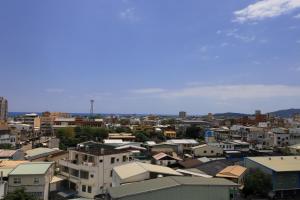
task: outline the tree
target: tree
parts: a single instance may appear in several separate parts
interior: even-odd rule
[[[244,187],[242,191],[245,195],[245,196],[252,195],[252,194],[255,195],[265,197],[267,197],[272,188],[271,176],[265,173],[258,169],[251,169],[247,174],[245,178]]]
[[[18,189],[13,192],[7,194],[3,199],[4,200],[37,200],[37,198],[27,193],[26,193],[24,188],[19,188],[21,189]]]
[[[149,140],[149,139],[144,133],[140,132],[136,134],[136,140],[139,142],[144,142]]]

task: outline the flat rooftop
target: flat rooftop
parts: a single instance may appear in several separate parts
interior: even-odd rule
[[[300,156],[268,156],[264,157],[249,157],[245,158],[248,159],[266,167],[274,171],[279,172],[296,171],[300,171]]]
[[[24,163],[20,164],[13,170],[8,174],[10,175],[41,175],[46,173],[53,163],[51,162],[31,162],[27,163]]]

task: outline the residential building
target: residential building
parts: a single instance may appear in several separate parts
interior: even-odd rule
[[[8,102],[4,97],[0,97],[0,121],[7,121],[8,115]]]
[[[187,113],[184,111],[180,111],[179,114],[179,118],[184,119],[187,117]]]
[[[174,164],[182,160],[183,159],[181,159],[175,155],[173,156],[169,155],[165,153],[162,152],[157,154],[153,156],[152,155],[152,160],[153,164],[165,166],[169,166]]]
[[[300,155],[300,143],[298,144],[292,145],[288,147],[290,153],[294,155]]]
[[[185,199],[192,200],[230,200],[235,198],[236,194],[235,192],[237,187],[237,184],[225,179],[219,178],[186,177],[174,176],[175,177],[166,177],[155,179],[129,184],[123,185],[118,187],[110,188],[108,193],[107,200],[158,200],[162,199],[167,200],[181,200]]]
[[[283,198],[292,194],[298,194],[299,196],[300,190],[300,156],[271,156],[269,157],[246,157],[244,160],[244,166],[250,169],[259,169],[263,172],[270,175],[272,182],[272,190],[274,194]]]
[[[47,148],[41,147],[39,148],[31,149],[26,151],[25,154],[26,152],[25,159],[28,160],[33,161],[37,159],[45,158],[49,156],[58,152],[60,152],[60,150]]]
[[[119,140],[131,142],[135,141],[136,137],[133,134],[129,133],[109,133],[108,135],[108,139],[112,139],[115,140],[113,139]]]
[[[187,151],[189,152],[191,147],[197,146],[199,144],[196,140],[192,139],[170,139],[172,140],[167,140],[167,143],[172,144],[174,144],[178,146],[178,149],[179,153],[183,153]]]
[[[13,133],[11,133],[7,126],[5,128],[4,126],[2,130],[0,127],[0,145],[3,144],[7,144],[13,146],[11,147],[15,147],[17,142],[17,135]]]
[[[201,145],[197,146],[191,148],[192,152],[193,155],[197,157],[214,157],[223,155],[223,148],[206,144]]]
[[[246,174],[247,168],[237,165],[232,165],[234,166],[229,166],[224,169],[217,174],[216,173],[216,177],[223,178],[225,178],[234,182],[238,184],[240,189],[242,189],[244,185],[244,178]]]
[[[152,154],[156,154],[162,152],[169,154],[172,154],[173,152],[177,153],[179,152],[179,148],[178,145],[169,143],[161,143],[157,144],[153,144],[148,146],[149,150],[151,153]]]
[[[181,176],[182,174],[168,167],[138,162],[134,162],[122,165],[113,168],[113,173],[112,175],[113,179],[112,186],[114,187],[119,186],[125,184],[142,181],[145,180],[159,178],[165,176]]]
[[[0,150],[0,160],[24,160],[24,154],[23,150],[19,149],[15,150],[1,149]]]
[[[93,142],[87,142],[78,144],[76,149],[69,150],[68,158],[59,161],[60,174],[64,176],[67,179],[68,185],[66,189],[76,191],[78,196],[86,198],[93,198],[97,195],[106,193],[107,189],[112,186],[112,171],[113,167],[121,165],[127,163],[131,160],[130,153],[124,150],[118,150],[111,146],[99,143]]]
[[[50,187],[50,183],[54,175],[53,163],[49,162],[31,162],[27,163],[22,163],[16,166],[16,168],[11,171],[8,175],[8,192],[13,192],[18,189],[20,188],[24,188],[26,192],[34,196],[39,199],[44,200],[48,200],[49,196]]]
[[[273,142],[272,146],[278,147],[282,147],[287,146],[289,145],[290,135],[288,129],[280,128],[275,128],[277,129],[272,129],[273,137]]]
[[[172,130],[165,130],[163,133],[165,137],[170,138],[176,138],[177,134],[176,135],[176,131]]]

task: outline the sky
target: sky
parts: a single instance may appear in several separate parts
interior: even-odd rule
[[[39,112],[44,111],[89,112],[91,98],[95,100],[94,113],[134,113],[175,114],[182,109],[190,114],[199,114],[229,112],[253,113],[257,109],[267,112],[289,108],[300,108],[300,0],[225,0],[189,0],[183,1],[163,0],[36,0],[1,0],[0,5],[0,94],[9,100],[9,111]]]

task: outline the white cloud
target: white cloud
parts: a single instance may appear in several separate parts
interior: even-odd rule
[[[165,90],[161,88],[146,88],[142,89],[138,89],[129,91],[132,93],[139,94],[155,94],[164,92]]]
[[[44,92],[51,93],[62,93],[66,90],[59,88],[49,88],[44,90],[46,91]]]
[[[235,18],[234,22],[235,21],[242,23],[248,21],[254,21],[261,20],[278,16],[288,13],[293,10],[297,8],[300,8],[300,0],[262,0],[252,4],[245,8],[234,12]]]
[[[300,97],[300,86],[278,85],[269,85],[253,84],[251,85],[212,85],[206,86],[202,85],[196,86],[190,86],[180,89],[170,90],[160,89],[140,89],[138,94],[151,94],[156,96],[154,97],[166,98],[170,99],[185,98],[198,98],[196,97],[205,98],[211,98],[219,100],[240,99],[262,99],[280,97]]]
[[[300,19],[300,13],[296,15],[295,14],[294,18]]]
[[[119,15],[122,20],[126,20],[130,22],[137,22],[141,19],[137,16],[136,11],[136,9],[132,7],[133,8],[128,8],[123,11],[121,11]]]
[[[254,36],[252,36],[240,34],[238,29],[234,29],[226,31],[225,30],[225,35],[228,37],[232,37],[238,40],[245,42],[251,42],[255,40],[257,38]]]

